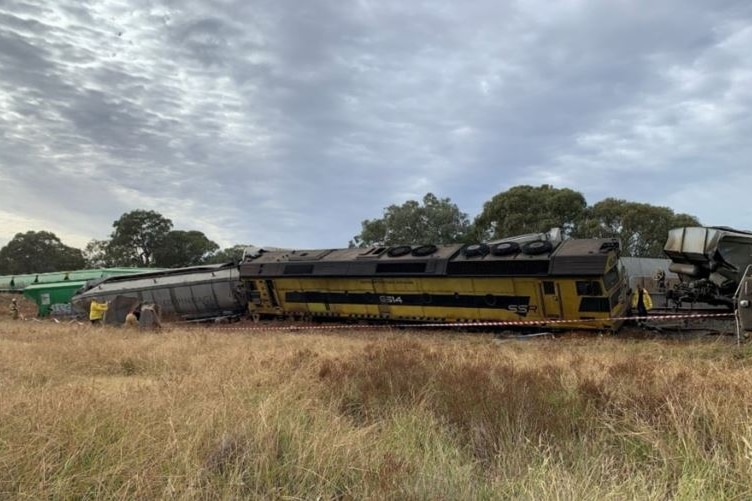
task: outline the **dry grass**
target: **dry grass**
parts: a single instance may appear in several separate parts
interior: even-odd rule
[[[487,336],[374,331],[370,332],[300,333],[173,328],[157,334],[36,322],[0,321],[0,498],[237,499],[552,499],[747,499],[752,497],[752,423],[749,416],[752,404],[752,346],[736,347],[727,342],[675,342],[608,338],[543,340],[497,343]]]

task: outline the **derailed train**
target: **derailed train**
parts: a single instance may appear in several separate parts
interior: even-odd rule
[[[706,303],[712,305],[722,305],[733,309],[735,305],[734,297],[747,267],[752,264],[752,233],[725,227],[684,227],[670,230],[663,252],[672,261],[669,270],[677,274],[681,281],[677,286],[667,292],[667,297],[677,303]]]
[[[481,322],[539,322],[547,328],[590,329],[618,329],[627,310],[627,282],[619,262],[619,243],[613,239],[561,240],[552,238],[550,233],[520,237],[490,244],[436,246],[432,245],[262,252],[248,256],[240,265],[240,278],[246,283],[250,298],[249,312],[260,317],[289,316],[304,318],[328,318],[378,322],[464,323]]]
[[[611,239],[562,240],[557,230],[546,233],[517,236],[489,244],[400,246],[340,249],[249,251],[239,264],[193,268],[121,278],[107,279],[91,284],[73,298],[74,308],[83,313],[92,298],[112,299],[121,295],[159,304],[167,315],[183,319],[248,315],[255,319],[281,318],[285,319],[415,323],[534,322],[547,328],[618,330],[628,309],[628,280],[619,262],[620,250],[618,241]]]
[[[111,301],[120,296],[136,299],[138,302],[158,304],[163,314],[170,318],[187,320],[240,315],[245,310],[247,302],[243,286],[239,279],[238,268],[233,262],[219,265],[209,265],[143,273],[135,275],[111,277],[90,282],[71,298],[72,308],[82,315],[87,314],[91,299],[107,300]]]

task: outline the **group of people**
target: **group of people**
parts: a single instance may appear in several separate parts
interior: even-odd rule
[[[150,327],[161,327],[159,307],[155,304],[143,304],[140,302],[132,306],[126,315],[123,326],[131,328],[141,326],[140,322],[142,313],[142,309],[148,310],[152,313],[147,324]],[[99,298],[93,298],[89,307],[89,320],[92,325],[99,325],[104,323],[106,314],[110,307],[110,302]],[[17,321],[21,316],[18,302],[16,298],[12,298],[9,307],[10,318]]]
[[[89,319],[92,325],[100,324],[104,322],[105,317],[110,305],[110,301],[103,301],[99,298],[93,298],[90,304],[89,315]],[[140,302],[131,307],[126,315],[123,326],[129,328],[139,327],[142,312],[142,308],[155,310],[156,306],[143,305]],[[151,326],[161,326],[157,314],[151,321]]]

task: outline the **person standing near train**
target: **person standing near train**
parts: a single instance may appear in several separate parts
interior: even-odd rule
[[[20,315],[20,314],[16,298],[12,298],[10,306],[10,314],[12,319],[14,320],[18,320]]]
[[[109,302],[104,301],[100,302],[98,298],[93,298],[90,305],[89,319],[92,325],[102,324],[103,319],[105,314],[108,309]]]
[[[648,311],[653,308],[652,300],[648,291],[644,287],[640,286],[632,294],[631,304],[633,311],[636,309],[638,318],[638,325],[642,325],[648,316]]]
[[[658,269],[654,276],[654,280],[656,281],[658,292],[665,292],[666,288],[666,275],[664,269]]]
[[[127,328],[135,328],[139,327],[139,323],[141,311],[141,307],[140,302],[130,309],[128,313],[125,318],[124,326]]]

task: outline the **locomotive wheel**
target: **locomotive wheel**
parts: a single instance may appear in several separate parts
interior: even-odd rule
[[[473,244],[469,245],[463,250],[463,254],[467,257],[484,256],[488,254],[489,250],[489,245],[482,243],[478,244]]]
[[[502,242],[491,247],[491,253],[496,256],[504,256],[514,254],[520,252],[520,245],[516,242]]]
[[[533,242],[530,242],[522,246],[522,251],[526,254],[535,255],[542,254],[547,252],[551,252],[553,249],[551,242],[547,241],[537,241]]]
[[[405,245],[401,246],[397,246],[390,249],[387,253],[390,257],[398,257],[403,256],[410,253],[413,247],[410,246]]]
[[[412,250],[412,255],[418,257],[423,256],[427,256],[436,252],[438,246],[431,244],[426,245],[422,245]]]

